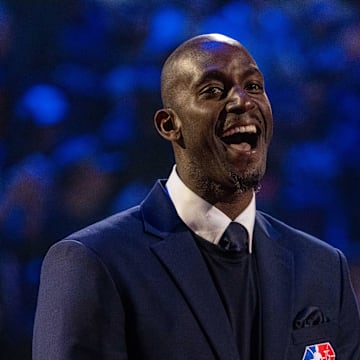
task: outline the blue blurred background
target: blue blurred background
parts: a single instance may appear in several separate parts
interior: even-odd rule
[[[159,137],[153,127],[153,114],[160,106],[159,81],[161,65],[170,51],[185,39],[204,32],[221,32],[239,39],[253,54],[265,74],[268,94],[272,102],[275,122],[275,134],[271,148],[268,171],[258,197],[258,206],[285,221],[313,234],[343,250],[349,260],[355,288],[360,293],[360,98],[360,3],[356,0],[245,1],[197,0],[160,1],[156,0],[0,0],[0,317],[0,359],[30,359],[32,327],[42,258],[49,246],[72,231],[139,202],[151,187],[155,179],[169,174],[173,161],[170,145]]]

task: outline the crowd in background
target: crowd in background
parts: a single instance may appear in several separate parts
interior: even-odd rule
[[[267,172],[257,199],[258,207],[297,227],[313,234],[343,250],[350,261],[355,286],[360,289],[360,186],[360,6],[358,1],[322,0],[253,0],[249,1],[193,0],[162,1],[158,0],[0,0],[0,359],[30,359],[31,334],[42,258],[49,246],[66,235],[103,217],[138,203],[145,195],[157,178],[168,176],[173,162],[171,147],[157,135],[153,125],[153,114],[161,105],[159,90],[161,65],[170,51],[187,38],[205,32],[220,32],[239,39],[254,56],[265,75],[267,92],[273,105],[275,130]]]

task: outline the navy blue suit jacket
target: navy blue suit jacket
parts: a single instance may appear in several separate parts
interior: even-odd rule
[[[43,264],[34,331],[33,360],[96,360],[134,359],[155,360],[209,360],[213,359],[240,360],[230,324],[208,270],[190,231],[180,220],[162,185],[159,181],[141,205],[120,213],[82,230],[53,245],[46,256]],[[264,360],[302,359],[308,345],[330,342],[336,353],[336,359],[360,360],[360,327],[358,311],[349,279],[347,265],[342,253],[319,240],[292,228],[262,213],[257,212],[254,234],[254,252],[257,258],[261,294],[263,347]],[[293,328],[298,313],[315,306],[325,320],[316,325]]]

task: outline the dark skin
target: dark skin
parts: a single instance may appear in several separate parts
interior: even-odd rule
[[[230,38],[217,34],[197,36],[181,45],[170,57],[164,65],[162,79],[162,91],[164,108],[155,113],[155,125],[160,134],[172,143],[178,173],[183,182],[193,191],[223,212],[232,219],[236,218],[248,205],[265,172],[267,153],[272,134],[272,111],[265,90],[263,77],[255,61],[241,44]]]

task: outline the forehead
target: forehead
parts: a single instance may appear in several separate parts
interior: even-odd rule
[[[177,72],[183,80],[188,79],[192,82],[196,81],[205,76],[209,76],[222,73],[229,76],[240,76],[246,74],[251,74],[256,73],[261,74],[255,61],[245,48],[239,44],[231,44],[219,42],[204,42],[206,43],[201,43],[184,51],[180,57],[177,66]]]

